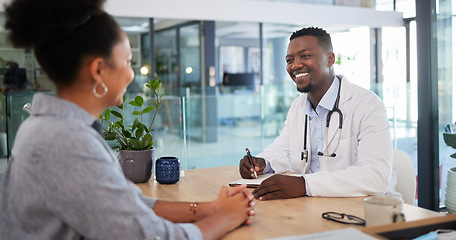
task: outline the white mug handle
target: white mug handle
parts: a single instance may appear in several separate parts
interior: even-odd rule
[[[400,222],[405,222],[405,215],[403,214],[401,210],[400,210],[395,206],[392,210],[391,212],[392,220],[393,223]]]

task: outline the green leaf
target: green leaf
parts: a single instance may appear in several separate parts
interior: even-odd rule
[[[153,141],[152,143],[151,143],[145,147],[144,146],[144,150],[146,150],[151,149],[154,143]]]
[[[122,129],[122,133],[125,137],[130,138],[131,137],[131,133],[129,131]]]
[[[150,83],[146,83],[145,86],[150,89],[151,89],[151,87]]]
[[[144,103],[144,99],[140,96],[137,96],[135,99],[136,104],[141,107]]]
[[[110,141],[115,140],[116,138],[116,134],[112,132],[110,133],[108,133],[104,134],[104,139]]]
[[[159,106],[157,102],[153,102],[154,107],[157,109],[159,108]]]
[[[456,158],[456,153],[455,153],[451,155],[452,158]]]
[[[136,128],[137,128],[140,123],[139,119],[138,118],[134,118],[136,119],[133,121],[132,127],[132,131]]]
[[[148,133],[149,133],[148,127],[142,123],[141,124],[143,129]]]
[[[151,83],[152,83],[152,87],[155,91],[159,86],[160,82],[158,79],[153,79]]]
[[[143,137],[142,141],[142,145],[145,147],[149,146],[152,142],[153,138],[152,135],[148,134],[147,134]]]
[[[130,145],[136,149],[141,149],[141,144],[139,140],[135,138],[133,138],[129,139],[129,141]]]
[[[115,122],[115,128],[119,129],[123,128],[123,123],[120,119],[120,121]]]
[[[134,111],[133,110],[132,115],[141,115],[141,112],[137,111]]]
[[[142,112],[144,114],[149,112],[153,110],[155,108],[153,107],[149,107],[145,108]]]
[[[139,107],[139,105],[134,101],[130,101],[129,104],[133,106]]]
[[[121,119],[122,119],[122,116],[120,112],[116,111],[111,111],[112,115],[113,115]]]
[[[138,128],[135,133],[136,138],[139,138],[143,135],[144,129],[140,124],[138,127]]]
[[[456,149],[456,134],[443,133],[444,142],[449,146]]]
[[[108,109],[106,109],[105,114],[104,116],[107,121],[109,120],[111,111]]]

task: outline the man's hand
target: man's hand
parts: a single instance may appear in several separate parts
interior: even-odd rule
[[[304,196],[306,192],[305,183],[304,177],[298,176],[274,175],[264,180],[259,187],[255,189],[252,193],[257,199],[262,200],[269,200],[282,198],[282,199],[298,197]]]
[[[261,158],[252,157],[255,167],[255,170],[253,168],[248,159],[247,155],[245,155],[240,161],[239,167],[239,171],[242,178],[248,179],[255,178],[254,171],[256,171],[259,176],[263,171],[266,166],[265,159]]]

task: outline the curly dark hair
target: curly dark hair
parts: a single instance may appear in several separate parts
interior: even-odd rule
[[[101,57],[108,60],[116,43],[120,41],[121,28],[112,16],[106,13],[103,9],[104,0],[66,0],[62,1],[56,0],[14,0],[4,6],[6,19],[5,28],[9,30],[8,37],[14,47],[27,48],[33,48],[39,64],[46,73],[57,86],[68,86],[74,80],[84,58],[90,56]]]
[[[290,37],[290,41],[298,37],[305,36],[313,36],[317,38],[320,45],[324,47],[329,51],[327,52],[333,52],[332,42],[330,36],[324,29],[316,27],[306,27],[292,33]]]

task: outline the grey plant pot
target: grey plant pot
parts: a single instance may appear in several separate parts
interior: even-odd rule
[[[135,183],[143,183],[149,181],[152,175],[152,171],[154,159],[154,147],[150,148],[152,149],[146,150],[136,150],[138,151],[123,150],[119,151],[118,159],[125,175],[125,177]]]

